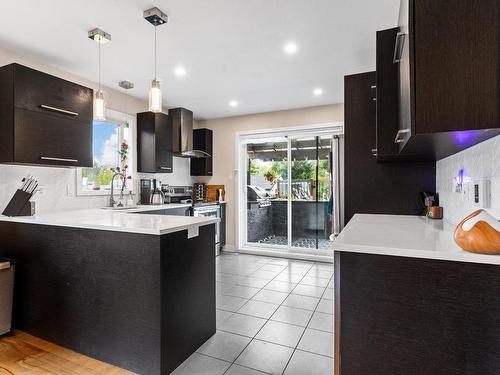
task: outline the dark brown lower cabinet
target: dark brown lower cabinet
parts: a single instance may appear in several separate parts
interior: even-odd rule
[[[381,375],[393,374],[408,375],[500,375],[500,266],[493,265],[353,253],[335,252],[335,324],[336,345],[335,349],[336,375],[358,375],[362,374]]]
[[[215,224],[199,227],[199,236],[187,239],[187,230],[161,235],[154,235],[31,224],[0,222],[0,256],[17,259],[13,324],[15,328],[78,352],[139,374],[157,375],[169,374],[216,332],[215,278]]]

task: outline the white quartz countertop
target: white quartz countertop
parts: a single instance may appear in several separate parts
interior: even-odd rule
[[[454,234],[455,226],[450,224],[443,220],[434,220],[419,216],[356,214],[333,242],[334,251],[384,255],[419,258],[500,265],[500,255],[477,254],[464,251],[454,242]]]
[[[43,214],[37,214],[33,216],[13,217],[0,216],[0,221],[69,227],[145,234],[160,235],[185,230],[191,230],[220,221],[218,218],[183,216],[148,214],[137,214],[133,212],[161,210],[170,208],[189,207],[189,204],[167,204],[169,205],[139,206],[133,209],[121,210],[109,210],[98,208],[94,209],[76,210]]]

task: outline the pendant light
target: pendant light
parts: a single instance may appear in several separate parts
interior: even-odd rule
[[[101,29],[96,28],[88,32],[88,37],[98,43],[98,88],[95,93],[94,102],[94,119],[100,121],[105,121],[105,107],[104,94],[101,88],[101,44],[107,43],[111,41],[111,35],[101,30]]]
[[[159,26],[168,23],[168,16],[159,9],[155,7],[147,10],[143,12],[143,17],[154,26],[154,30],[155,34],[154,39],[154,78],[150,81],[149,98],[149,111],[154,112],[162,112],[162,96],[160,82],[157,77],[157,26]]]

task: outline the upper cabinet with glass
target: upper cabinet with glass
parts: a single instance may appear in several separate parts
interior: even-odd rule
[[[500,51],[499,47],[500,33],[500,2],[493,0],[472,1],[468,0],[456,0],[452,2],[445,0],[424,1],[414,0],[402,0],[401,5],[399,32],[394,35],[393,49],[390,53],[393,63],[399,65],[399,127],[393,130],[391,137],[399,146],[401,154],[427,156],[437,160],[492,137],[500,133]]]
[[[17,163],[51,165],[91,167],[93,163],[92,146],[93,89],[88,88],[18,64],[11,64],[0,68],[0,163]]]

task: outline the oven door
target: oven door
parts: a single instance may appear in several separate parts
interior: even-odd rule
[[[195,207],[193,210],[193,216],[197,217],[201,216],[219,218],[221,217],[221,211],[220,206],[215,206]],[[215,223],[215,237],[216,255],[219,255],[220,251],[220,222]]]

